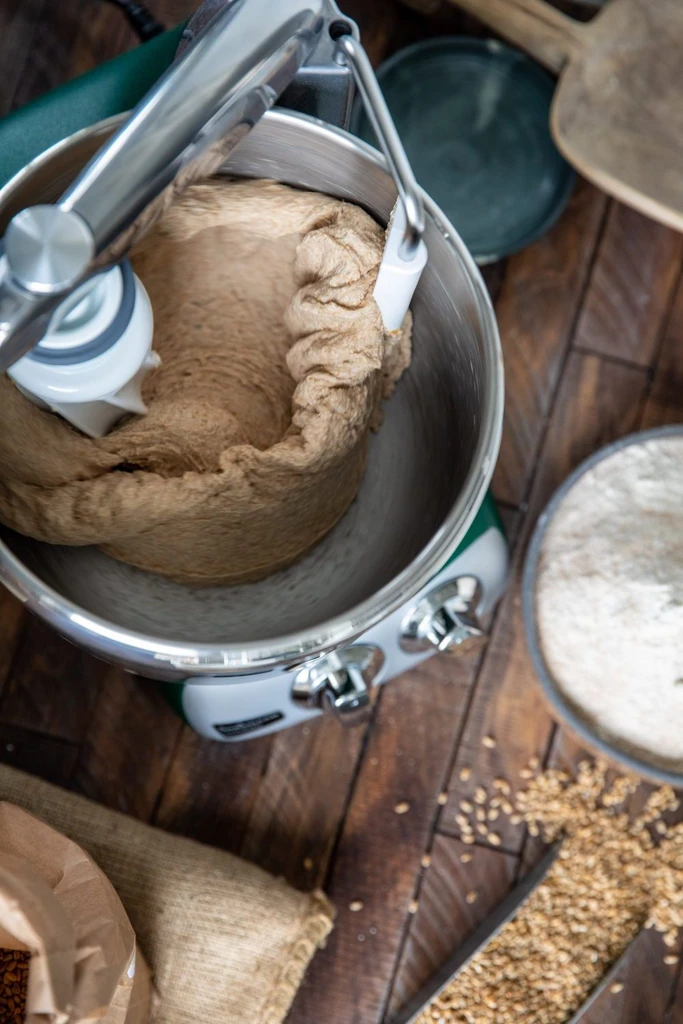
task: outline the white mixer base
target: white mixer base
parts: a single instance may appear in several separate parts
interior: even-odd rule
[[[306,707],[292,699],[292,686],[297,669],[240,676],[192,679],[182,683],[167,684],[167,691],[173,704],[192,728],[205,737],[228,742],[265,735],[300,723],[322,713],[318,710]],[[379,648],[385,656],[384,666],[374,682],[381,684],[413,667],[430,656],[430,652],[406,653],[399,645],[401,622],[422,597],[444,583],[463,575],[477,576],[483,588],[482,617],[489,617],[505,590],[509,561],[506,541],[498,529],[490,528],[453,560],[406,606],[392,614],[354,642]]]

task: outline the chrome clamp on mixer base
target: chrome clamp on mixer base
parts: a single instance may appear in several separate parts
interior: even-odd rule
[[[152,364],[153,315],[141,285],[126,270],[126,252],[166,208],[169,195],[212,173],[270,178],[359,203],[390,229],[375,294],[387,328],[399,327],[410,303],[414,315],[413,361],[386,407],[385,423],[370,444],[368,467],[357,497],[338,525],[297,564],[255,583],[225,587],[189,588],[118,563],[96,548],[54,547],[0,528],[0,580],[32,610],[64,635],[104,659],[166,684],[175,704],[199,733],[228,741],[280,729],[330,710],[351,722],[367,708],[370,687],[402,672],[436,651],[464,651],[481,642],[484,626],[505,585],[508,552],[488,488],[500,442],[503,398],[502,358],[493,311],[478,270],[453,226],[416,184],[355,28],[329,0],[234,0],[213,18],[132,112],[89,124],[33,159],[0,190],[0,369],[11,371],[19,388],[88,433],[104,433],[122,412],[142,412],[138,383]],[[383,148],[384,156],[320,117],[347,122],[355,82]],[[60,408],[48,386],[57,371],[71,375],[70,409]],[[87,390],[87,373],[107,363],[105,387]],[[116,319],[127,279],[132,306],[126,323]],[[279,96],[298,110],[271,109]]]
[[[370,706],[370,689],[412,668],[435,653],[446,652],[453,656],[468,654],[486,640],[486,628],[493,608],[504,592],[508,560],[507,547],[492,500],[487,498],[468,536],[446,567],[406,606],[398,609],[348,646],[285,671],[228,680],[216,678],[210,686],[205,679],[167,686],[167,693],[173,705],[196,731],[212,739],[234,740],[261,735],[306,721],[323,712],[333,712],[349,726],[365,719]]]

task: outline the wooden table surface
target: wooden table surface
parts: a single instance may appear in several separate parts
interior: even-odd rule
[[[683,420],[683,241],[680,235],[647,220],[580,181],[560,223],[536,245],[485,271],[501,330],[507,377],[505,431],[494,483],[513,549],[514,582],[498,611],[487,650],[466,662],[437,657],[380,690],[369,727],[347,730],[327,719],[263,739],[228,746],[202,739],[180,724],[153,684],[143,684],[83,653],[22,612],[7,592],[0,591],[0,759],[151,823],[242,854],[304,889],[322,885],[338,908],[337,924],[326,949],[316,956],[290,1016],[290,1024],[371,1024],[386,1020],[515,883],[529,849],[523,828],[507,826],[500,849],[480,843],[471,862],[462,865],[455,812],[459,798],[498,775],[514,780],[533,754],[547,763],[574,763],[581,752],[551,721],[539,693],[524,642],[518,598],[519,569],[533,523],[559,483],[592,450],[633,430]],[[96,0],[0,0],[0,101],[3,113],[136,43],[118,10]],[[664,967],[661,939],[648,931],[619,996],[606,995],[586,1018],[587,1024],[683,1024],[683,985],[677,968]],[[343,5],[359,21],[373,61],[422,36],[477,28],[449,9],[429,19],[389,0]],[[170,27],[195,8],[194,0],[150,0],[150,6]],[[464,901],[471,888],[482,894],[473,906]],[[400,800],[410,804],[407,814],[393,812]],[[469,782],[459,781],[462,767],[472,768]],[[481,743],[489,734],[498,741],[492,750]],[[363,910],[351,912],[351,901],[363,901]]]

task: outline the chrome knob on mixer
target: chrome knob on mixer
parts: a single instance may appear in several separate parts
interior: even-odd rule
[[[86,222],[76,212],[64,210],[57,206],[43,204],[22,210],[9,223],[4,240],[7,263],[13,279],[25,290],[36,295],[61,294],[81,281],[92,260],[95,248],[93,236]]]
[[[483,592],[479,581],[475,576],[464,575],[443,584],[426,595],[408,614],[402,623],[400,644],[403,650],[410,653],[416,653],[433,650],[455,652],[469,650],[485,638],[485,633],[480,624],[477,613],[482,602]]]
[[[366,715],[370,706],[370,693],[372,686],[377,680],[384,663],[384,654],[379,648],[368,645],[354,645],[332,653],[301,667],[297,672],[292,689],[292,699],[307,706],[335,712],[345,724],[353,724]]]

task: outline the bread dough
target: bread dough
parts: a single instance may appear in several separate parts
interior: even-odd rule
[[[88,439],[55,415],[37,408],[6,378],[0,379],[0,519],[14,529],[45,542],[72,545],[97,544],[113,557],[188,584],[225,584],[257,579],[294,561],[331,529],[354,498],[364,471],[369,429],[378,425],[380,405],[410,361],[410,325],[387,336],[372,294],[383,250],[384,232],[370,216],[352,204],[272,182],[216,179],[191,187],[133,252],[132,265],[150,294],[155,320],[154,347],[163,360],[142,387],[149,414],[129,419],[103,439]]]

